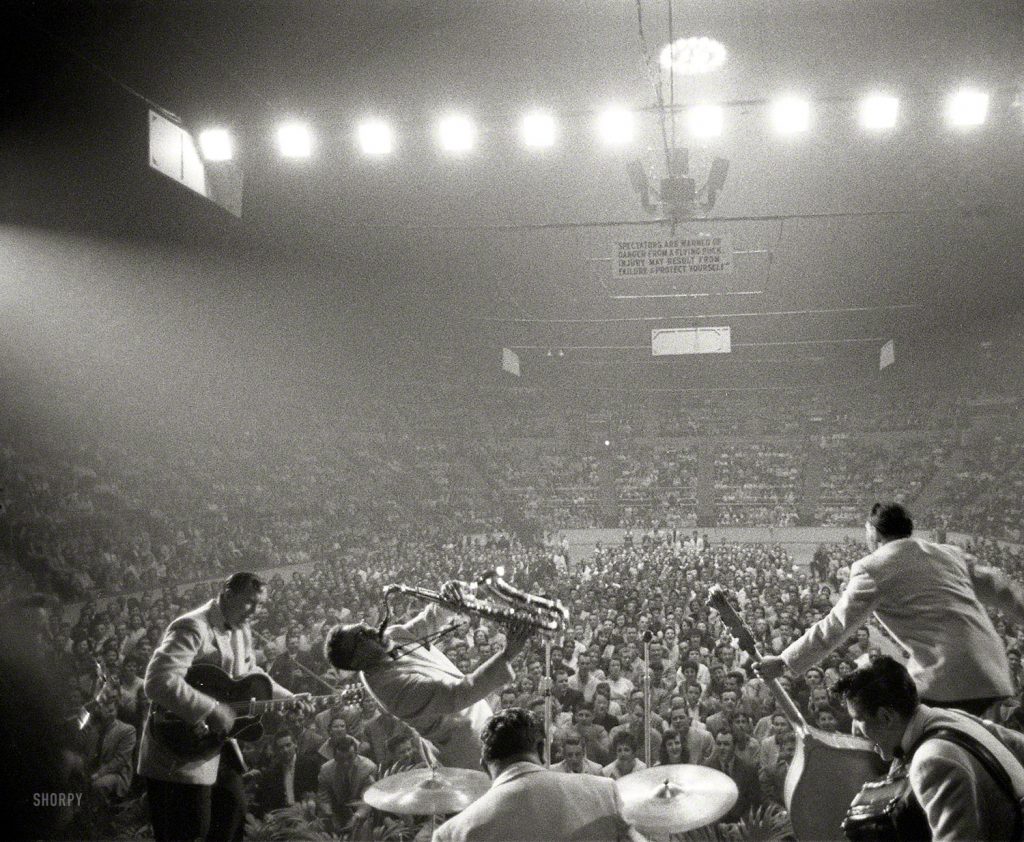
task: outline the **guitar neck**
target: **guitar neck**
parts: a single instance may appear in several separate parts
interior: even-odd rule
[[[263,700],[239,701],[228,703],[232,710],[243,713],[262,714],[279,707],[285,707],[296,702],[292,696],[291,698]],[[315,704],[331,701],[345,700],[345,695],[329,694],[320,696],[303,696],[302,700]]]
[[[739,642],[740,647],[755,661],[761,660],[762,655],[750,630],[728,600],[724,589],[714,588],[708,604],[718,611],[722,620]],[[795,730],[802,734],[807,733],[808,725],[798,707],[777,678],[766,682],[782,712]]]

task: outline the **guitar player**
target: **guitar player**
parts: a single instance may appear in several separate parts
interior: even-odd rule
[[[240,571],[228,578],[217,597],[176,619],[169,625],[145,672],[144,691],[152,703],[198,728],[228,734],[236,717],[229,706],[191,687],[184,678],[192,664],[213,664],[233,678],[256,672],[249,621],[267,596],[265,583],[254,573]],[[235,741],[229,739],[217,755],[195,759],[179,756],[155,736],[148,719],[142,735],[138,771],[146,780],[151,821],[157,842],[168,840],[242,840],[246,806],[242,756]],[[293,697],[293,693],[271,680],[274,699]]]

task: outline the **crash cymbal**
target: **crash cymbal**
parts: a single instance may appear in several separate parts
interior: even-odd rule
[[[631,773],[615,781],[622,801],[624,818],[643,832],[682,833],[702,827],[718,820],[728,812],[738,799],[738,790],[734,781],[722,772],[698,765],[680,764],[659,766]]]
[[[432,769],[415,769],[386,777],[370,786],[362,797],[368,805],[385,812],[407,815],[443,814],[460,812],[487,792],[490,787],[490,779],[486,773],[459,768],[439,767]]]

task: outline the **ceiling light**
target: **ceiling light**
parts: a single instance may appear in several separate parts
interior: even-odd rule
[[[438,134],[441,147],[447,152],[466,152],[473,148],[476,137],[476,130],[471,120],[463,115],[451,115],[441,120],[438,127]]]
[[[951,125],[964,127],[981,125],[986,119],[989,100],[988,94],[972,89],[963,89],[949,98],[947,106],[947,119]]]
[[[629,144],[634,139],[634,118],[632,112],[619,107],[612,107],[599,114],[597,126],[600,137],[607,144],[613,146],[623,146]]]
[[[543,112],[533,112],[525,116],[521,124],[521,131],[524,143],[529,147],[536,148],[545,148],[554,145],[556,131],[554,119],[550,114]]]
[[[806,131],[810,125],[810,104],[805,100],[795,97],[786,97],[776,101],[771,107],[771,117],[774,128],[781,134],[794,134]]]
[[[199,135],[199,148],[204,159],[209,162],[230,161],[233,157],[233,145],[231,136],[227,129],[219,128],[212,128],[202,131]]]
[[[721,107],[714,105],[698,105],[690,108],[687,113],[687,123],[690,133],[696,137],[710,138],[721,134],[724,122],[724,115]]]
[[[312,150],[312,136],[308,126],[298,123],[289,123],[280,126],[277,131],[277,141],[280,154],[285,157],[293,158],[310,157]]]
[[[385,155],[391,153],[394,147],[394,138],[392,130],[386,123],[376,120],[370,120],[360,124],[357,129],[358,144],[362,152],[369,155]]]
[[[677,40],[663,48],[660,54],[660,63],[663,69],[686,75],[694,75],[706,73],[717,69],[723,65],[727,56],[726,49],[719,41],[706,37],[690,37]]]
[[[899,107],[899,100],[892,96],[877,94],[865,98],[860,105],[860,120],[862,127],[872,130],[891,129],[896,125]]]

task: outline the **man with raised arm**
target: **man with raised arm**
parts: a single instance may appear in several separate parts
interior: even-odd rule
[[[443,626],[442,607],[433,603],[408,622],[388,627],[383,634],[365,623],[336,626],[330,630],[325,643],[325,656],[335,668],[361,672],[363,683],[384,710],[411,726],[437,750],[434,760],[446,766],[479,769],[480,751],[479,734],[492,712],[485,698],[512,680],[515,675],[510,662],[523,649],[530,632],[528,626],[514,625],[508,631],[505,647],[466,676],[438,647],[428,642]]]
[[[1014,694],[1006,651],[984,605],[1000,609],[1014,622],[1024,622],[1024,590],[999,570],[981,565],[957,546],[931,543],[912,536],[913,523],[906,509],[898,503],[874,504],[865,527],[867,542],[872,552],[852,565],[848,584],[830,613],[777,655],[763,659],[757,668],[763,679],[779,678],[787,667],[799,676],[852,636],[873,615],[910,656],[908,668],[925,702],[932,706],[953,707],[981,715],[1001,699]]]

